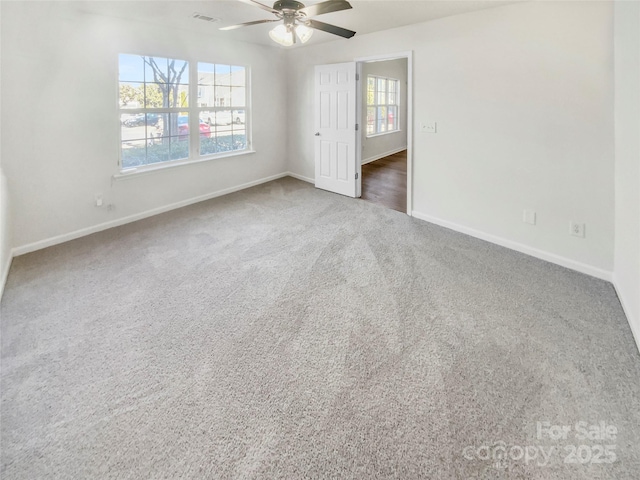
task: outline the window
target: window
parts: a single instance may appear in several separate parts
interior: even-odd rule
[[[369,136],[399,131],[398,112],[399,114],[399,80],[375,76],[367,76],[367,136]]]
[[[200,141],[200,155],[206,155],[237,150],[247,149],[246,112],[247,99],[246,76],[246,67],[204,63],[198,63],[198,114],[200,121],[209,125],[210,131],[209,135]]]
[[[119,112],[121,128],[121,169],[126,170],[164,162],[197,160],[208,157],[225,155],[231,152],[247,150],[249,143],[247,133],[247,67],[190,62],[186,60],[135,55],[121,54],[119,58]],[[190,78],[197,78],[197,82],[191,82]],[[194,97],[198,98],[196,102],[189,101]]]

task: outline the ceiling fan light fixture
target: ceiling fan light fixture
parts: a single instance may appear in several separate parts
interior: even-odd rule
[[[307,25],[300,24],[295,27],[297,36],[302,43],[306,43],[311,37],[313,33],[313,29],[306,26]]]
[[[276,19],[267,19],[247,22],[235,25],[221,27],[220,30],[233,30],[243,27],[280,21],[284,22],[269,32],[269,36],[274,42],[286,47],[294,45],[298,40],[302,43],[306,43],[311,37],[314,30],[319,30],[345,38],[352,38],[357,32],[334,25],[318,21],[313,18],[317,16],[353,8],[347,0],[323,0],[308,7],[297,0],[276,0],[272,7],[255,0],[238,0],[244,3],[250,4],[275,15]]]
[[[270,38],[277,43],[283,46],[290,46],[294,44],[293,32],[288,29],[286,25],[280,24],[269,32]]]

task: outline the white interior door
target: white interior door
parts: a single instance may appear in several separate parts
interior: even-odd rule
[[[357,197],[356,137],[358,133],[356,123],[356,62],[315,66],[315,187],[352,197]]]

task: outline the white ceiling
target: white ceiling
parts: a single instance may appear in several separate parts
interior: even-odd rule
[[[165,0],[143,0],[141,1],[81,1],[68,3],[75,9],[88,13],[137,20],[175,28],[181,28],[199,32],[213,36],[222,36],[236,40],[272,46],[278,46],[268,37],[268,32],[275,24],[257,25],[230,31],[218,31],[220,27],[257,20],[275,18],[272,14],[261,9],[236,0],[189,0],[185,1]],[[337,25],[355,31],[360,35],[449,16],[503,5],[523,0],[349,0],[353,8],[316,17],[320,21]],[[337,40],[349,41],[321,31],[316,31],[307,45]],[[214,17],[220,18],[219,22],[211,23],[191,18],[194,12]],[[306,5],[318,3],[322,0],[302,1]],[[267,0],[262,3],[272,6],[272,2]]]

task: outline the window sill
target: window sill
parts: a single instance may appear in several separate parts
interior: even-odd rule
[[[116,180],[120,179],[129,178],[160,171],[190,165],[226,158],[246,155],[256,153],[256,150],[244,150],[223,155],[209,156],[196,159],[179,160],[131,168],[123,170],[113,175],[112,178]]]
[[[387,135],[401,132],[401,130],[399,128],[398,130],[383,132],[375,134],[366,135],[366,138],[372,138]]]

